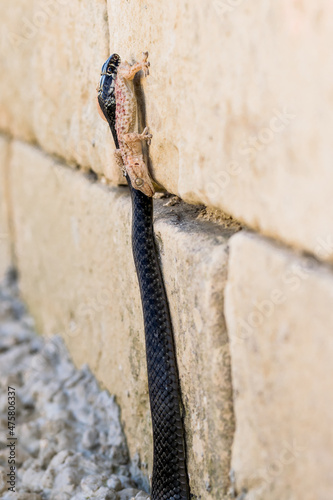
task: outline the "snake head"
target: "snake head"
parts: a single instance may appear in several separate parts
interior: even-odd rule
[[[154,195],[155,191],[142,155],[137,156],[127,156],[126,159],[126,166],[125,164],[126,171],[131,181],[132,187],[144,193],[146,196],[151,197]]]
[[[116,145],[118,144],[115,126],[116,111],[115,90],[115,82],[118,68],[121,61],[119,54],[112,54],[102,66],[100,82],[98,88],[97,103],[98,111],[101,117],[109,123]]]

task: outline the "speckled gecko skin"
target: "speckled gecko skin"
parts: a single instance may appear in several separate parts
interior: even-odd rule
[[[129,175],[133,187],[140,190],[149,197],[153,196],[154,192],[154,188],[146,165],[143,157],[141,141],[146,141],[150,145],[152,135],[148,133],[147,126],[140,135],[135,130],[137,119],[137,105],[132,81],[137,72],[143,70],[144,76],[148,76],[149,72],[148,52],[144,52],[142,61],[131,65],[126,61],[118,67],[115,83],[116,117],[116,128],[119,144],[119,149],[116,149],[115,153],[118,165]]]

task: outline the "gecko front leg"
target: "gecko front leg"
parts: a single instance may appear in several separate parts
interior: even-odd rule
[[[120,168],[124,175],[126,174],[126,170],[123,161],[122,154],[120,149],[116,149],[114,152],[114,156],[116,161],[117,166]]]
[[[144,52],[142,53],[143,57],[141,61],[134,64],[132,66],[126,61],[122,64],[118,70],[118,74],[119,74],[124,78],[128,80],[132,80],[138,71],[143,70],[144,74],[145,77],[149,75],[149,68],[150,64],[147,59],[148,59],[148,52]]]
[[[133,146],[136,142],[141,143],[141,141],[146,141],[149,146],[151,144],[152,134],[148,133],[148,127],[145,127],[145,128],[141,134],[135,132],[124,134],[122,137],[122,139],[128,146],[133,147]]]

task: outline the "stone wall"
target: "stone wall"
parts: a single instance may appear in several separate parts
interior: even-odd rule
[[[330,430],[333,413],[330,385],[332,378],[331,304],[333,299],[333,220],[331,151],[333,69],[331,56],[333,7],[327,0],[284,0],[280,2],[233,0],[162,2],[131,0],[18,0],[12,5],[0,0],[1,11],[0,152],[0,275],[13,262],[20,270],[22,295],[34,316],[41,334],[62,333],[77,366],[87,362],[103,386],[117,395],[132,457],[140,452],[142,472],[148,477],[151,471],[152,451],[141,309],[130,244],[130,198],[112,157],[113,145],[107,124],[100,119],[95,108],[96,87],[102,63],[112,51],[132,62],[144,50],[150,51],[151,75],[137,84],[144,96],[146,120],[154,137],[149,151],[153,176],[160,186],[183,200],[173,205],[161,196],[155,203],[155,231],[172,314],[185,410],[189,472],[194,498],[211,500],[237,497],[248,500],[327,500],[333,487],[330,469],[333,441]]]
[[[12,252],[10,233],[10,223],[8,189],[8,179],[9,141],[4,137],[0,137],[0,277],[2,277],[10,265],[12,260],[11,256]]]

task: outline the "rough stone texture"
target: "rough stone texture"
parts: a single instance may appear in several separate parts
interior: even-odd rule
[[[333,319],[330,313],[333,301],[333,271],[313,260],[301,258],[260,237],[242,232],[231,239],[229,272],[226,293],[226,318],[230,338],[236,426],[232,463],[239,493],[243,488],[247,490],[246,500],[314,500],[325,500],[330,498],[333,486],[333,479],[331,474],[333,401],[332,396]]]
[[[121,181],[111,155],[112,141],[106,125],[99,119],[94,106],[94,95],[101,64],[108,54],[108,47],[130,61],[145,49],[150,51],[151,75],[144,83],[147,122],[154,136],[151,148],[152,170],[157,180],[170,191],[193,203],[200,202],[226,211],[256,229],[314,253],[322,259],[333,259],[333,218],[331,188],[333,182],[331,164],[332,95],[331,86],[333,71],[330,49],[332,44],[333,4],[325,0],[284,0],[280,2],[225,0],[162,3],[150,0],[143,2],[116,0],[102,1],[54,0],[46,11],[37,0],[20,0],[13,6],[2,0],[2,61],[6,76],[1,83],[1,127],[25,138],[37,140],[47,151],[61,156],[70,162],[105,173],[114,184]]]
[[[98,116],[96,108],[96,90],[101,67],[108,55],[108,33],[106,4],[104,0],[91,1],[87,0],[53,0],[42,2],[35,0],[20,0],[8,8],[8,3],[4,0],[0,0],[2,16],[0,24],[3,48],[0,58],[0,63],[7,76],[1,79],[0,88],[0,128],[16,136],[29,141],[37,141],[47,152],[65,158],[68,164],[79,165],[85,170],[94,169],[99,175],[103,173],[116,185],[122,177],[116,168],[111,169],[114,146],[107,126]]]
[[[0,279],[4,274],[11,262],[11,250],[9,224],[9,208],[7,186],[8,167],[9,151],[9,145],[6,139],[0,136]]]
[[[120,410],[113,397],[106,390],[101,391],[94,377],[86,365],[77,371],[60,336],[43,339],[35,333],[33,320],[27,313],[18,295],[17,283],[13,279],[14,275],[11,271],[0,284],[0,423],[0,489],[1,499],[52,500],[131,500],[138,492],[137,498],[147,499],[148,495],[135,489],[136,484],[130,474],[130,467],[126,440],[120,424]],[[12,406],[8,413],[8,395]],[[8,463],[9,454],[12,461]]]
[[[144,47],[150,49],[151,75],[145,83],[148,122],[154,135],[151,148],[153,170],[157,178],[167,189],[180,195],[186,202],[201,202],[223,209],[255,228],[313,252],[317,251],[318,240],[328,238],[331,243],[327,257],[333,257],[333,212],[330,187],[333,181],[330,167],[332,154],[330,131],[333,125],[331,84],[333,71],[329,48],[332,40],[332,4],[324,0],[314,3],[309,0],[299,2],[287,0],[276,3],[217,0],[207,3],[201,1],[168,3],[163,6],[153,1],[124,3],[120,0],[111,0],[109,4],[110,43],[130,60]],[[249,144],[254,137],[256,146]]]
[[[0,30],[1,40],[0,63],[2,75],[0,82],[0,126],[2,130],[29,141],[35,140],[35,135],[33,129],[33,114],[34,103],[37,99],[34,84],[34,76],[32,56],[36,46],[36,37],[37,29],[32,30],[29,24],[33,13],[33,0],[18,0],[10,5],[4,0],[0,0],[1,13]]]
[[[181,378],[186,417],[185,424],[189,430],[187,444],[190,476],[194,487],[193,491],[198,497],[220,499],[225,494],[230,465],[230,449],[232,442],[234,427],[230,379],[230,358],[223,312],[227,262],[227,239],[236,230],[227,228],[222,232],[220,227],[207,223],[199,223],[183,216],[183,205],[178,210],[162,212],[155,224],[156,235],[162,259],[163,269],[177,343],[178,363]]]
[[[48,334],[62,333],[76,364],[87,362],[100,381],[116,396],[122,410],[122,418],[131,454],[140,451],[143,471],[151,462],[151,439],[141,304],[131,252],[130,229],[130,201],[127,188],[105,188],[58,164],[35,148],[15,142],[11,162],[11,176],[16,250],[21,277],[22,292],[37,322],[38,329]],[[236,229],[198,220],[206,215],[199,209],[182,204],[163,207],[164,199],[155,202],[156,235],[160,250],[175,332],[182,390],[186,411],[186,424],[191,484],[194,494],[204,499],[222,499],[228,488],[228,477],[233,429],[229,355],[223,312],[223,294],[226,278],[227,242]]]

